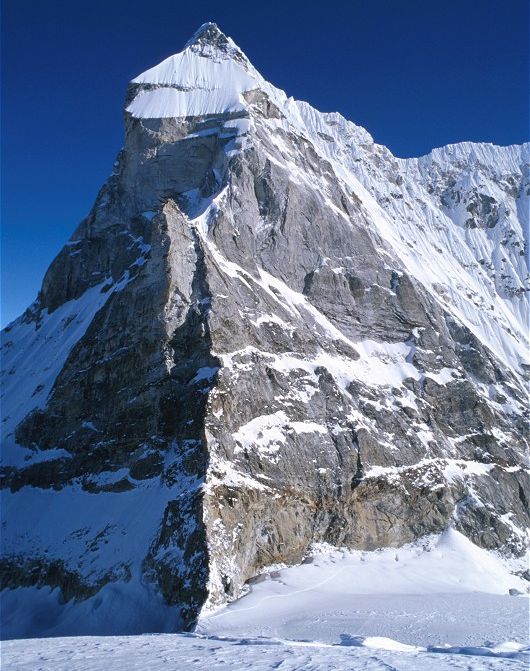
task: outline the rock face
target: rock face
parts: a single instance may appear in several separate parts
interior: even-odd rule
[[[213,24],[204,25],[181,52],[134,79],[126,95],[126,142],[93,208],[49,268],[36,302],[2,333],[3,481],[2,577],[7,601],[5,635],[161,631],[192,626],[200,611],[239,596],[246,581],[272,563],[299,563],[315,541],[366,549],[402,544],[453,525],[480,546],[520,555],[524,548],[528,516],[529,471],[525,465],[525,374],[528,275],[525,238],[529,207],[528,146],[450,145],[418,159],[398,159],[357,126],[337,114],[323,114],[289,97],[262,79],[238,47]]]

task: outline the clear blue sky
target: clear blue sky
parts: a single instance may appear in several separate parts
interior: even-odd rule
[[[187,0],[183,3],[173,0],[2,0],[2,325],[16,317],[35,297],[46,268],[82,218],[86,215],[122,144],[122,108],[128,80],[181,48],[202,22],[213,21],[239,45],[264,76],[296,98],[307,100],[322,111],[338,111],[369,130],[377,142],[385,144],[398,156],[421,155],[436,146],[464,140],[489,141],[501,144],[522,143],[528,136],[528,0],[304,0]]]

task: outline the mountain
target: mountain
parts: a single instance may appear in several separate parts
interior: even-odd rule
[[[126,95],[125,143],[93,207],[48,269],[36,302],[2,333],[2,576],[5,636],[169,631],[192,627],[198,615],[239,596],[250,578],[272,564],[299,564],[314,541],[360,549],[400,545],[452,527],[481,547],[518,555],[524,550],[528,520],[529,469],[525,464],[528,289],[527,239],[530,185],[529,147],[466,143],[447,146],[418,159],[399,159],[339,113],[321,113],[266,83],[238,47],[213,24],[204,24],[180,52],[133,79]]]

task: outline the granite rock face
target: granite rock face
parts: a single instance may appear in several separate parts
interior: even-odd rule
[[[267,84],[234,43],[213,24],[204,25],[181,52],[133,80],[126,95],[125,144],[91,211],[47,271],[37,301],[3,332],[2,388],[3,498],[2,587],[17,592],[21,611],[6,622],[6,634],[123,633],[191,627],[201,611],[240,596],[246,581],[273,563],[300,563],[314,542],[368,549],[400,545],[453,526],[480,546],[514,554],[524,551],[528,521],[525,400],[527,298],[528,146],[503,147],[466,143],[438,149],[419,159],[399,159],[339,114],[322,114]],[[45,624],[23,619],[36,603],[48,604],[51,614]]]

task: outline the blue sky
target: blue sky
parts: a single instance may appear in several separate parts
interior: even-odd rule
[[[526,0],[351,0],[318,2],[295,0],[226,1],[110,0],[4,0],[2,4],[2,314],[2,325],[19,315],[36,296],[46,268],[80,221],[86,215],[121,146],[123,131],[123,100],[128,80],[181,48],[200,23],[214,21],[235,40],[262,74],[290,95],[308,101],[323,111],[338,111],[369,130],[377,142],[385,144],[398,156],[420,155],[439,145],[466,140],[512,144],[528,139],[528,4]]]

